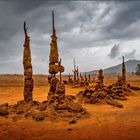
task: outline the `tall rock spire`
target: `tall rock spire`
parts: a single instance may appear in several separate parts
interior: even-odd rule
[[[32,76],[33,72],[32,67],[31,58],[30,43],[30,37],[28,35],[27,30],[28,28],[26,26],[26,22],[24,22],[24,29],[25,37],[24,46],[23,59],[24,75],[24,101],[26,101],[27,102],[32,100],[33,99],[32,95],[33,87],[33,80]]]
[[[123,59],[122,66],[122,78],[124,84],[126,81],[126,71],[124,59],[124,55],[122,58]]]
[[[75,58],[73,59],[74,65],[74,69],[72,70],[73,72],[73,74],[74,78],[73,76],[74,83],[76,80],[76,69],[75,62]]]
[[[54,21],[54,13],[52,10],[52,32],[51,39],[52,37],[50,45],[50,50],[49,65],[49,72],[51,75],[51,76],[53,75],[54,77],[56,73],[57,74],[59,71],[60,73],[60,82],[61,80],[61,73],[64,72],[64,68],[61,64],[61,58],[59,62],[59,59],[58,48],[57,44],[57,40],[55,28]]]
[[[58,53],[57,40],[55,28],[54,23],[54,13],[52,10],[52,33],[51,37],[52,39],[50,45],[50,64],[53,64],[58,63],[58,57],[59,57]]]

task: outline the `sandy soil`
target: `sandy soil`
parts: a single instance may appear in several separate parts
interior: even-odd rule
[[[68,124],[68,122],[62,121],[56,121],[46,120],[39,122],[37,122],[31,119],[22,119],[17,121],[13,121],[11,117],[7,118],[0,117],[0,140],[48,140],[46,139],[53,140],[139,140],[140,138],[140,91],[135,91],[135,96],[129,96],[127,101],[120,101],[124,106],[124,108],[118,108],[108,105],[97,105],[81,104],[86,108],[90,114],[90,117],[86,119],[82,119],[78,120],[76,124]],[[23,86],[0,86],[0,103],[9,102],[11,105],[22,99]],[[50,86],[36,86],[34,89],[34,100],[42,101],[46,99],[49,87]],[[66,90],[67,94],[75,95],[82,88],[71,88],[70,86],[66,86]],[[138,80],[134,80],[134,78],[128,80],[135,85],[140,85],[140,83],[138,84]]]

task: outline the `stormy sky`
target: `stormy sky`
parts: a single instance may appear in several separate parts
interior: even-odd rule
[[[59,56],[62,58],[62,63],[65,68],[65,73],[72,73],[73,61],[75,57],[76,63],[79,67],[80,71],[89,71],[102,68],[106,68],[113,65],[121,63],[121,59],[123,54],[125,56],[125,60],[132,59],[140,59],[140,1],[124,1],[126,2],[118,1],[58,1],[46,1],[42,0],[38,1],[27,1],[5,0],[7,1],[1,0],[0,3],[0,73],[23,73],[22,57],[23,51],[24,35],[23,26],[23,22],[26,21],[28,27],[28,31],[31,41],[32,62],[33,66],[33,70],[35,74],[48,74],[49,53],[50,49],[51,33],[52,32],[51,25],[51,11],[54,10],[55,16],[55,24],[58,41]]]

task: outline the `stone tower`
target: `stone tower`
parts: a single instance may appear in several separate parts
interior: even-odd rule
[[[103,79],[104,80],[103,70],[101,69],[100,68],[98,76],[98,80],[97,84],[99,88],[102,88],[104,83]]]
[[[79,70],[77,65],[76,75],[77,79],[77,81],[79,81]]]
[[[123,58],[122,67],[122,78],[124,85],[126,82],[126,71],[124,59],[124,55],[122,58]]]
[[[55,28],[54,23],[54,14],[52,10],[52,33],[51,37],[52,39],[50,45],[50,64],[53,64],[58,63],[58,57],[59,57],[58,53],[57,40]]]
[[[73,80],[75,83],[76,79],[76,68],[75,63],[75,59],[73,60],[74,64],[74,69],[72,70],[73,72]]]
[[[33,83],[32,73],[33,73],[32,69],[31,58],[30,43],[30,38],[27,33],[27,29],[28,29],[26,26],[26,22],[24,22],[24,29],[25,37],[24,46],[23,59],[24,75],[24,101],[25,101],[27,102],[32,100]]]
[[[50,50],[49,65],[49,74],[50,72],[51,76],[55,76],[55,73],[56,75],[59,71],[60,73],[60,80],[61,78],[61,73],[64,72],[64,68],[61,64],[61,58],[59,62],[59,57],[58,50],[57,41],[56,32],[54,24],[54,13],[52,10],[52,33],[51,37],[52,39],[50,45]]]

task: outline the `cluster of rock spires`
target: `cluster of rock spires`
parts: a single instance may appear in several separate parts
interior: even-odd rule
[[[18,120],[21,116],[28,117],[32,117],[34,120],[39,121],[48,118],[53,120],[58,118],[63,119],[69,120],[69,123],[75,123],[78,118],[84,117],[89,115],[85,108],[83,108],[81,104],[77,102],[75,96],[65,94],[65,86],[62,82],[61,73],[64,72],[64,68],[61,64],[61,58],[59,61],[59,56],[58,52],[57,41],[56,33],[54,23],[54,14],[52,11],[52,25],[53,31],[51,36],[52,40],[50,46],[50,51],[49,74],[48,81],[50,85],[50,89],[46,100],[42,102],[32,100],[34,99],[32,94],[33,90],[33,81],[32,74],[33,74],[31,61],[30,42],[30,37],[28,36],[26,24],[24,21],[24,31],[25,35],[24,50],[23,56],[24,76],[24,100],[18,101],[17,104],[12,105],[8,105],[8,103],[2,104],[0,106],[0,116],[7,116],[8,114],[13,116],[14,121]],[[104,85],[104,78],[103,71],[99,70],[98,80],[95,86],[89,86],[89,82],[92,82],[89,74],[87,79],[86,72],[84,79],[81,73],[79,75],[79,69],[75,67],[75,60],[74,63],[74,67],[73,74],[74,72],[73,80],[69,74],[67,83],[73,84],[75,87],[84,86],[88,86],[84,90],[80,91],[77,95],[79,100],[84,102],[93,104],[98,103],[105,103],[113,105],[121,108],[124,106],[117,101],[117,99],[122,100],[127,100],[126,96],[132,94],[131,89],[135,89],[139,90],[139,88],[132,86],[126,82],[126,72],[124,60],[123,56],[122,71],[122,76],[118,76],[117,82],[111,85],[107,86]],[[59,71],[60,75],[60,79],[57,78],[56,75]]]
[[[118,107],[122,108],[123,106],[122,104],[115,100],[117,99],[121,100],[125,100],[127,99],[126,96],[131,95],[133,94],[130,89],[130,84],[127,84],[126,79],[126,72],[125,67],[124,58],[123,56],[122,71],[122,76],[118,76],[118,78],[117,82],[112,84],[113,85],[105,86],[104,84],[104,80],[103,82],[104,77],[103,75],[103,71],[101,68],[99,71],[98,80],[95,86],[89,87],[79,92],[77,95],[79,99],[79,100],[84,102],[93,104],[98,103],[104,102],[105,103],[113,105],[117,107]]]
[[[75,58],[74,61],[74,69],[72,70],[73,74],[73,78],[72,80],[70,73],[68,76],[68,80],[63,80],[64,84],[68,84],[72,85],[73,88],[86,86],[90,85],[88,84],[94,82],[94,78],[92,81],[90,75],[89,73],[87,78],[87,74],[85,73],[84,77],[81,73],[80,71],[79,73],[79,70],[78,65],[76,69],[75,62]]]
[[[24,75],[24,79],[25,77],[24,84],[24,100],[18,101],[17,104],[12,105],[8,105],[8,103],[0,105],[0,115],[4,116],[9,114],[13,116],[13,120],[15,121],[15,120],[19,119],[20,116],[28,117],[32,117],[34,120],[39,121],[48,118],[53,120],[59,118],[59,121],[62,117],[64,120],[64,118],[70,122],[68,123],[75,123],[77,119],[82,117],[84,116],[88,116],[88,114],[85,108],[83,108],[81,104],[76,102],[74,96],[70,95],[65,95],[65,87],[63,83],[61,81],[61,73],[64,72],[64,68],[61,64],[61,58],[59,62],[58,60],[59,56],[58,54],[57,41],[54,24],[54,14],[52,11],[52,19],[53,27],[52,40],[50,46],[50,54],[49,73],[51,74],[48,78],[50,85],[50,89],[48,95],[47,100],[44,101],[40,103],[39,101],[33,101],[32,93],[33,89],[32,67],[31,62],[30,41],[30,39],[27,33],[27,29],[25,21],[24,24],[24,30],[25,34],[24,51],[23,57]],[[56,76],[55,76],[59,71],[60,73],[60,79],[56,78]]]

